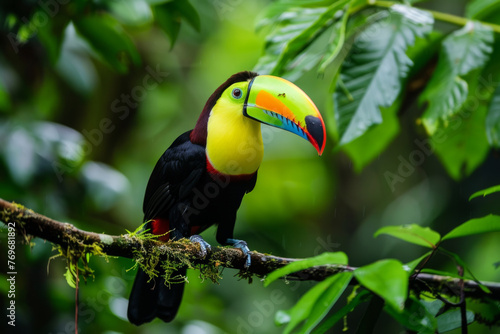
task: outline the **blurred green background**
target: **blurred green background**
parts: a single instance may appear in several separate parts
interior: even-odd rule
[[[141,224],[143,195],[149,175],[158,158],[177,136],[193,126],[209,95],[233,73],[253,68],[263,51],[265,32],[255,32],[255,21],[269,1],[212,1],[190,0],[199,15],[199,32],[195,18],[183,19],[175,46],[166,28],[154,23],[150,12],[137,1],[125,5],[119,1],[107,3],[114,18],[123,26],[138,52],[123,55],[131,64],[123,68],[96,52],[71,23],[66,27],[61,17],[83,1],[68,5],[54,1],[47,9],[34,0],[2,5],[1,18],[5,20],[0,45],[0,198],[15,201],[55,219],[72,223],[80,229],[111,234],[123,234]],[[497,152],[491,152],[483,164],[467,179],[457,183],[449,177],[435,156],[431,155],[392,190],[383,174],[388,171],[395,173],[416,149],[414,139],[419,138],[413,122],[419,110],[411,104],[400,117],[400,131],[386,150],[362,171],[356,170],[348,157],[336,149],[334,141],[328,140],[324,155],[319,157],[308,143],[296,136],[269,128],[263,129],[265,155],[255,190],[246,196],[238,215],[235,237],[246,240],[251,249],[287,257],[308,257],[327,251],[345,251],[352,266],[358,266],[390,256],[407,262],[424,253],[423,249],[383,236],[373,239],[373,233],[382,226],[417,223],[445,233],[466,220],[492,213],[500,214],[499,194],[468,202],[472,192],[500,183],[500,160]],[[115,258],[92,258],[90,264],[96,275],[80,286],[80,329],[82,333],[269,333],[281,331],[273,324],[276,310],[290,308],[314,282],[278,282],[265,289],[257,279],[250,284],[235,277],[236,271],[225,269],[219,285],[201,281],[196,271],[190,271],[183,302],[176,321],[167,324],[157,320],[141,327],[135,327],[126,320],[127,300],[135,274],[132,260]],[[60,257],[47,262],[55,253],[49,243],[34,238],[32,248],[18,243],[16,250],[16,302],[17,308],[16,333],[74,333],[74,291],[64,279],[65,263]],[[463,256],[479,280],[500,281],[498,235],[482,235],[453,242],[447,247]],[[331,77],[321,77],[311,70],[295,82],[314,100],[329,125],[333,118],[329,88]],[[25,18],[40,10],[45,11],[49,24],[40,19],[34,33],[21,45],[8,36],[15,24],[9,12]],[[378,322],[382,332],[401,332],[400,325],[383,319]],[[2,308],[6,307],[7,284],[3,268],[0,280]],[[453,264],[445,258],[434,260],[433,267],[454,271]],[[6,233],[0,233],[2,269],[6,262]],[[447,1],[447,12],[461,12],[464,3]],[[215,245],[215,228],[203,233],[208,242]],[[64,27],[64,38],[58,42],[51,34]],[[359,314],[354,313],[347,322],[354,330]],[[484,327],[471,327],[471,332],[489,332]]]

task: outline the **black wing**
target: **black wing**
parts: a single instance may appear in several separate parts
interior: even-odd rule
[[[147,186],[143,205],[144,217],[145,221],[157,218],[168,218],[168,212],[178,201],[184,199],[191,191],[206,171],[206,159],[205,148],[199,145],[192,143],[189,138],[190,130],[178,137],[159,159],[151,175]]]

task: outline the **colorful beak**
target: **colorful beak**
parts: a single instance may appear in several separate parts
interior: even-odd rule
[[[260,122],[289,131],[302,137],[310,142],[317,149],[319,156],[323,152],[326,140],[326,131],[323,119],[317,108],[310,98],[298,87],[292,83],[284,79],[278,77],[267,75],[261,75],[254,78],[249,84],[249,91],[246,98],[243,114],[246,116]]]

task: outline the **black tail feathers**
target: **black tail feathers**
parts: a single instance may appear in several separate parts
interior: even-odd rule
[[[139,268],[134,283],[129,300],[128,311],[128,318],[131,323],[138,326],[144,323],[152,321],[156,316],[166,322],[172,321],[175,317],[181,303],[184,287],[184,283],[176,283],[169,286],[165,285],[164,279],[160,276],[148,282],[149,276],[143,270]],[[179,275],[186,276],[186,268],[182,268],[175,272],[172,277]]]

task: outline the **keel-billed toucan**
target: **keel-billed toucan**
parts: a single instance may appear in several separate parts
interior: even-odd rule
[[[278,77],[247,72],[241,72],[232,76],[210,96],[193,130],[184,133],[178,137],[159,159],[150,177],[145,194],[143,209],[146,226],[152,234],[162,235],[161,240],[188,238],[200,244],[203,254],[210,247],[198,234],[214,224],[218,225],[216,238],[219,243],[240,248],[247,256],[246,266],[250,266],[250,255],[246,242],[233,238],[233,231],[237,212],[244,194],[250,192],[255,186],[257,174],[263,155],[263,141],[261,133],[261,123],[288,130],[310,141],[320,155],[323,151],[326,139],[324,122],[316,106],[302,90],[290,82]],[[184,287],[183,283],[166,285],[161,274],[151,281],[145,272],[139,269],[129,298],[128,317],[133,324],[139,325],[152,320],[156,317],[168,322],[174,318],[180,305]],[[173,275],[186,275],[186,269],[181,269]]]

